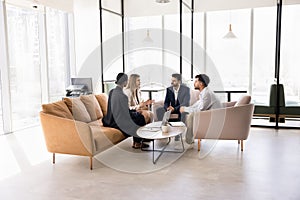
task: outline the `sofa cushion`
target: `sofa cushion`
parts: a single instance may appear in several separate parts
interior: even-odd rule
[[[118,143],[124,139],[126,138],[122,133],[120,130],[108,127],[99,126],[95,126],[91,125],[90,127],[95,143],[96,151],[102,151]]]
[[[81,101],[79,97],[75,98],[64,98],[64,101],[73,115],[74,119],[79,121],[86,122],[91,122],[91,119],[89,114],[85,106],[82,101]]]
[[[93,121],[88,123],[88,126],[103,126],[102,120],[100,119]]]
[[[237,106],[249,104],[251,100],[251,96],[242,96],[234,106]]]
[[[81,94],[80,99],[84,104],[90,116],[92,121],[99,119],[103,117],[103,114],[99,104],[95,96],[93,95],[82,95]]]
[[[65,101],[58,101],[53,103],[47,104],[43,104],[42,106],[43,112],[49,114],[54,115],[60,117],[71,119],[73,119],[72,113],[70,111],[67,106],[64,102]]]
[[[96,98],[102,110],[104,117],[107,113],[107,110],[108,98],[107,94],[103,93],[101,94],[99,94],[95,95]]]

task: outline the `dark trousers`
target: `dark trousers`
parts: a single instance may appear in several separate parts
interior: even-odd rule
[[[133,120],[135,124],[139,126],[143,126],[146,125],[145,119],[143,115],[141,113],[134,111],[130,111],[130,115],[132,120]],[[137,143],[139,143],[144,139],[136,136],[133,136],[133,141]]]

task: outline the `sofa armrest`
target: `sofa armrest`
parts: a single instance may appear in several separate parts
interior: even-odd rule
[[[78,155],[89,156],[93,156],[95,149],[94,139],[89,127],[86,123],[69,119],[59,117],[41,112],[40,113],[40,118],[45,140],[48,151],[54,153],[60,153]]]

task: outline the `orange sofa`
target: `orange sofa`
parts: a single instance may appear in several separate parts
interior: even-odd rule
[[[97,95],[84,95],[74,98],[64,98],[63,100],[52,103],[42,105],[42,110],[40,113],[40,118],[46,144],[48,151],[53,153],[53,165],[55,162],[55,153],[70,154],[75,155],[88,156],[90,159],[90,169],[93,169],[93,156],[106,149],[122,141],[125,137],[122,132],[114,128],[104,127],[101,120],[103,116],[105,116],[107,112],[107,94],[99,94]]]

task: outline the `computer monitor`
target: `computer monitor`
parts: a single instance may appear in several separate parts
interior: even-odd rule
[[[85,89],[86,93],[90,94],[93,93],[93,89],[92,78],[71,78],[71,85],[85,85]]]

